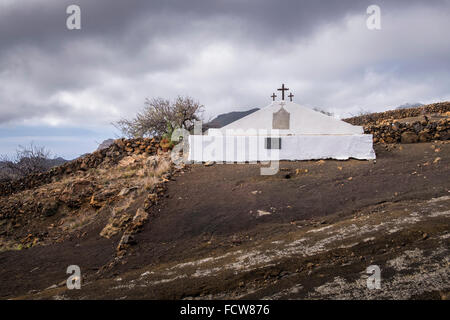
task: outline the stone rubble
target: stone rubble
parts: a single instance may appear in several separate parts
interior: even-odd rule
[[[374,113],[351,118],[343,120],[354,125],[362,125],[366,134],[372,134],[374,143],[381,143],[385,144],[398,143],[408,143],[427,142],[437,140],[450,140],[450,102],[432,104],[417,108],[393,110],[380,113]]]

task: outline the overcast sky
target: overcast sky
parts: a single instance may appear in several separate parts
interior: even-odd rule
[[[270,95],[284,82],[295,95],[294,101],[309,107],[319,107],[344,117],[362,111],[382,111],[405,103],[445,101],[450,99],[450,1],[356,1],[204,0],[151,0],[147,1],[97,0],[0,0],[0,154],[12,152],[18,144],[33,142],[49,147],[56,155],[72,158],[95,149],[97,143],[118,133],[110,123],[123,117],[131,117],[142,108],[145,98],[157,97],[174,98],[178,95],[190,95],[204,104],[207,119],[221,113],[266,106],[271,100]],[[68,30],[66,26],[66,7],[75,3],[81,7],[81,30]],[[377,4],[381,10],[381,30],[369,30],[366,25],[367,6]]]

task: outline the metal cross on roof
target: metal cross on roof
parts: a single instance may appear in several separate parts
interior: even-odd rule
[[[278,96],[277,95],[276,96],[274,92],[272,96],[271,94],[271,96],[273,100],[274,101],[276,100],[274,99]]]
[[[284,84],[282,84],[282,87],[276,90],[281,91],[282,91],[282,100],[284,100],[284,97],[285,91],[289,90],[289,88],[285,88]]]
[[[292,102],[292,99],[294,96],[291,92],[288,97],[289,97],[291,102]]]

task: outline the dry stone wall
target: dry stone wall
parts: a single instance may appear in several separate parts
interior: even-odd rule
[[[122,139],[117,139],[108,147],[83,156],[60,166],[53,168],[46,173],[33,174],[17,180],[4,182],[0,183],[0,196],[5,196],[20,191],[37,187],[44,184],[50,183],[56,179],[64,175],[74,173],[78,171],[85,171],[91,168],[95,168],[104,163],[116,164],[123,158],[135,154],[142,154],[155,155],[161,148],[160,143],[160,139],[156,138],[137,138],[128,140]]]
[[[450,140],[450,102],[444,102],[427,105],[422,107],[405,109],[393,110],[380,113],[376,113],[345,119],[345,121],[354,125],[362,125],[365,133],[372,134],[374,143],[408,143],[425,142],[437,140]]]

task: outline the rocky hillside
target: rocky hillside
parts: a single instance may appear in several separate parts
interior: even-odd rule
[[[447,298],[449,293],[449,211],[450,141],[437,141],[412,144],[375,144],[376,161],[334,160],[280,162],[280,171],[274,176],[260,176],[262,164],[190,165],[177,169],[170,160],[166,142],[156,139],[118,139],[108,146],[44,173],[0,185],[0,299],[18,298],[41,299],[226,299],[230,298],[267,299],[293,298],[300,299],[344,298],[375,299]],[[365,269],[374,263],[382,269],[383,291],[368,291],[365,285]],[[68,290],[66,269],[69,265],[79,265],[82,273],[82,290]],[[408,118],[401,118],[397,112],[393,118],[374,117],[366,128],[379,130],[387,120],[391,127],[397,122],[412,130]],[[449,131],[439,122],[447,119],[440,113],[428,116],[417,135],[437,119],[438,126],[431,125],[433,138]],[[409,111],[403,115],[414,115],[418,111]],[[386,142],[389,136],[379,136]]]
[[[63,241],[74,236],[79,237],[88,231],[91,226],[102,226],[99,236],[109,238],[117,235],[122,237],[117,246],[118,255],[132,241],[132,237],[148,218],[147,210],[158,201],[164,190],[164,183],[168,181],[174,169],[167,154],[162,151],[158,139],[140,139],[128,140],[118,139],[108,147],[52,169],[48,172],[29,176],[25,178],[0,184],[0,250],[20,250],[40,245],[49,245]]]
[[[59,175],[52,182],[1,197],[0,206],[0,298],[39,299],[397,299],[448,299],[450,291],[449,268],[449,209],[450,140],[431,143],[376,145],[377,161],[304,161],[280,162],[280,172],[273,176],[260,176],[261,164],[190,165],[181,172],[174,169],[163,152],[144,155],[137,146],[118,161],[104,161],[96,166]],[[81,267],[82,283],[80,290],[68,290],[66,269],[70,264]],[[377,264],[381,270],[381,290],[368,290],[366,267]]]
[[[436,140],[450,140],[450,102],[443,102],[423,106],[415,108],[397,109],[379,113],[374,113],[346,119],[343,121],[356,125],[363,125],[365,133],[373,134],[374,139],[374,143],[407,143],[424,142]]]
[[[134,155],[147,155],[156,154],[160,146],[160,141],[156,138],[151,139],[145,138],[128,140],[120,139],[114,141],[110,146],[85,155],[72,161],[67,162],[60,166],[54,167],[47,172],[37,174],[33,174],[18,180],[9,181],[0,183],[0,196],[10,194],[19,191],[37,187],[43,184],[50,183],[56,180],[60,179],[66,175],[86,171],[89,169],[96,168],[101,165],[113,165],[118,163],[123,157]]]
[[[440,115],[445,114],[450,111],[450,102],[440,102],[419,107],[396,109],[383,112],[374,113],[366,114],[359,116],[348,118],[343,120],[351,124],[356,125],[375,125],[385,120],[390,120],[410,118],[425,115],[432,115],[430,114]]]

